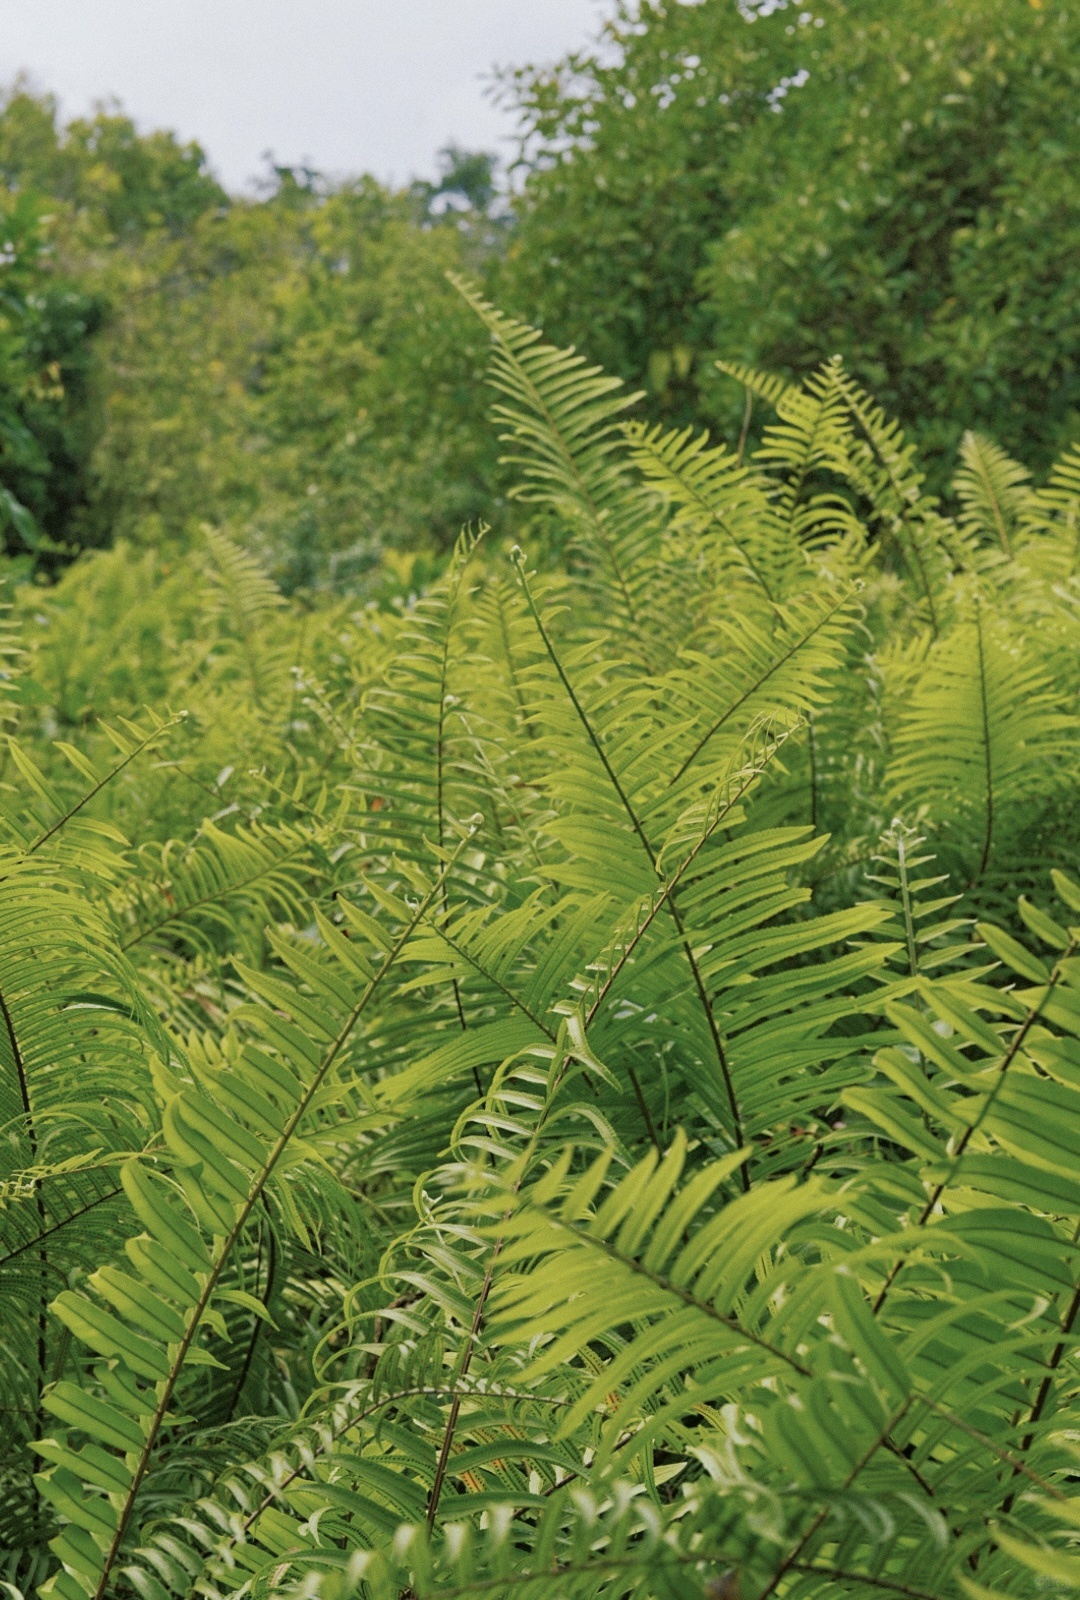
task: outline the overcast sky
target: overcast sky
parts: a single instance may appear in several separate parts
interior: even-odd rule
[[[306,162],[332,175],[366,170],[396,183],[433,172],[435,152],[452,139],[467,148],[499,148],[510,123],[484,96],[484,79],[493,65],[555,59],[590,38],[611,6],[603,0],[0,0],[0,84],[26,71],[36,88],[55,91],[67,118],[87,111],[95,101],[115,94],[143,129],[162,125],[203,144],[215,170],[230,189],[241,189],[264,169],[262,153],[270,149],[281,163]]]

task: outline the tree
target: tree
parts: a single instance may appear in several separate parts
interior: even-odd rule
[[[91,455],[97,436],[100,377],[93,337],[107,316],[108,266],[117,252],[159,232],[174,236],[226,196],[205,170],[205,157],[198,145],[180,145],[170,133],[139,134],[130,119],[110,109],[60,127],[54,98],[33,96],[19,83],[0,101],[0,215],[3,235],[0,264],[0,504],[7,552],[29,552],[40,569],[53,572],[79,547],[108,538],[110,530],[91,527],[86,517]]]
[[[85,411],[89,361],[87,340],[100,318],[100,301],[53,272],[42,199],[25,191],[0,204],[0,525],[8,554],[31,552],[48,566],[62,553],[69,517],[82,498],[86,442]]]
[[[483,336],[445,280],[446,271],[479,265],[500,239],[491,156],[445,151],[441,183],[394,194],[368,178],[331,186],[315,171],[275,166],[262,199],[228,198],[207,171],[203,150],[160,130],[144,136],[115,108],[62,127],[54,100],[15,86],[0,109],[0,174],[10,191],[13,262],[7,269],[6,424],[0,480],[11,487],[9,548],[34,544],[38,569],[53,571],[76,550],[126,538],[140,545],[184,549],[206,520],[224,527],[261,552],[286,586],[356,582],[379,567],[385,549],[438,559],[465,524],[491,508],[485,488],[498,453],[482,420]],[[437,197],[453,202],[440,217]]]
[[[104,239],[132,239],[162,226],[172,233],[181,232],[205,211],[227,202],[227,195],[208,171],[204,150],[195,142],[183,144],[170,132],[159,129],[143,135],[117,105],[100,106],[93,116],[61,124],[55,96],[33,94],[21,79],[0,100],[0,175],[10,190],[31,190],[60,203],[67,224],[100,245]]]
[[[391,193],[369,178],[333,189],[286,180],[269,198],[206,214],[179,238],[161,232],[115,260],[109,294],[116,310],[101,339],[103,429],[91,461],[92,494],[85,518],[89,543],[120,535],[139,544],[184,547],[209,520],[260,552],[286,587],[355,582],[376,570],[385,549],[428,553],[449,548],[463,525],[490,508],[485,488],[498,453],[483,422],[484,398],[476,380],[486,354],[483,338],[444,276],[474,258],[470,235],[454,225],[424,226],[413,195]]]
[[[525,69],[507,87],[520,113],[529,175],[504,279],[506,292],[541,309],[560,337],[580,339],[627,378],[646,381],[670,412],[738,428],[739,396],[711,367],[717,354],[792,373],[836,353],[917,433],[939,484],[965,427],[982,428],[1041,466],[1070,438],[1079,420],[1080,184],[1075,175],[1079,147],[1080,13],[1034,0],[835,0],[756,7],[720,0],[689,6],[658,0],[623,0],[599,50],[572,57],[553,71]]]

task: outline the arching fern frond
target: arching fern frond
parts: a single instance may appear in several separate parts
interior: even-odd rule
[[[220,1065],[193,1054],[194,1082],[160,1070],[165,1102],[162,1126],[173,1182],[134,1161],[123,1169],[124,1190],[147,1233],[129,1241],[126,1249],[136,1277],[104,1267],[90,1281],[96,1297],[65,1291],[54,1303],[55,1314],[102,1362],[95,1370],[97,1393],[62,1381],[47,1392],[43,1402],[52,1415],[90,1437],[91,1446],[79,1452],[62,1440],[43,1441],[38,1450],[54,1467],[38,1479],[43,1494],[72,1519],[52,1543],[63,1567],[44,1592],[105,1598],[126,1549],[145,1480],[153,1467],[181,1380],[190,1366],[214,1361],[199,1336],[219,1305],[240,1293],[222,1280],[254,1211],[271,1184],[285,1216],[299,1221],[289,1198],[287,1167],[306,1156],[304,1141],[316,1136],[330,1076],[366,1009],[442,888],[437,879],[386,950],[380,941],[370,959],[324,925],[341,970],[316,970],[303,953],[280,942],[278,948],[299,980],[317,985],[312,999],[263,974],[245,974],[269,1004],[247,1008],[246,1016],[260,1044]]]
[[[99,726],[115,754],[109,764],[94,764],[76,745],[57,740],[55,748],[80,781],[74,794],[69,780],[66,793],[13,739],[9,741],[10,758],[30,797],[19,807],[8,807],[3,822],[8,839],[30,856],[39,854],[63,862],[68,870],[80,870],[88,881],[111,882],[119,872],[115,852],[127,842],[115,825],[86,812],[104,791],[117,781],[139,757],[157,745],[183,720],[183,715],[163,718],[147,710],[142,725],[120,718],[118,726],[103,722]]]
[[[560,350],[543,342],[540,331],[509,318],[481,299],[462,279],[450,279],[489,330],[493,340],[491,382],[506,399],[494,408],[494,417],[509,430],[501,436],[513,449],[503,460],[518,469],[522,480],[510,493],[521,502],[549,507],[569,528],[601,587],[606,610],[642,651],[649,655],[650,617],[657,577],[654,555],[662,528],[658,504],[628,472],[621,417],[642,396],[624,394],[622,380],[605,375],[572,349]]]

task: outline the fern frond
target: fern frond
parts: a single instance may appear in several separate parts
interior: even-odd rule
[[[1001,836],[1022,822],[1015,808],[1069,778],[1075,720],[1032,653],[977,606],[974,617],[934,647],[894,735],[887,789],[897,802],[910,804],[915,795],[933,807],[936,820],[951,827],[974,883],[985,875]]]
[[[143,851],[145,865],[126,894],[121,912],[123,949],[172,949],[209,954],[222,934],[237,937],[239,913],[262,924],[269,920],[303,921],[306,915],[310,891],[321,875],[319,842],[309,830],[281,825],[258,825],[229,832],[205,821],[192,842],[170,841],[159,850]]]
[[[1012,557],[1018,527],[1031,493],[1023,487],[1030,479],[1030,473],[991,441],[968,430],[961,441],[960,464],[954,480],[954,487],[963,507],[961,522],[967,531],[983,541],[997,541],[1006,557]]]
[[[233,672],[243,680],[257,710],[270,713],[281,706],[291,689],[287,642],[275,635],[274,620],[286,602],[278,589],[256,559],[220,532],[207,526],[203,531],[209,557],[206,569],[205,611],[208,623],[219,631],[217,677]]]
[[[893,545],[906,567],[926,608],[926,617],[935,636],[942,630],[947,609],[946,580],[957,560],[949,542],[956,543],[956,531],[935,515],[935,502],[923,493],[925,476],[918,463],[915,445],[907,440],[898,422],[889,418],[846,373],[838,372],[837,382],[858,432],[852,440],[842,470],[854,487],[870,504],[872,522]]]
[[[572,349],[560,350],[543,342],[540,331],[509,318],[481,299],[462,279],[450,279],[486,326],[493,338],[491,382],[507,398],[493,409],[495,418],[509,430],[501,436],[513,449],[503,460],[519,470],[522,481],[510,493],[521,502],[549,507],[569,527],[587,561],[603,576],[603,593],[614,618],[649,658],[651,589],[656,584],[654,556],[662,527],[658,504],[629,474],[621,418],[642,396],[624,394],[622,380],[605,375]]]
[[[256,559],[219,531],[207,525],[203,533],[210,559],[206,569],[210,587],[209,614],[226,620],[233,630],[242,638],[265,625],[285,604],[283,596]]]
[[[58,1419],[90,1435],[91,1451],[76,1453],[65,1442],[44,1441],[37,1448],[55,1467],[38,1478],[42,1492],[74,1519],[52,1544],[67,1578],[52,1580],[46,1591],[104,1597],[110,1588],[184,1368],[210,1356],[198,1339],[202,1325],[216,1314],[213,1302],[239,1293],[224,1286],[222,1277],[256,1207],[273,1178],[283,1215],[297,1221],[283,1173],[297,1143],[317,1132],[304,1124],[323,1107],[325,1083],[376,992],[442,888],[438,879],[373,966],[325,923],[324,932],[345,968],[340,976],[327,969],[318,983],[316,1004],[261,974],[247,973],[248,981],[270,1004],[247,1009],[247,1018],[264,1045],[223,1065],[191,1056],[195,1082],[163,1077],[166,1099],[162,1128],[185,1204],[179,1209],[168,1185],[137,1162],[126,1165],[122,1180],[132,1207],[148,1231],[126,1247],[137,1278],[105,1267],[90,1280],[98,1299],[66,1291],[54,1303],[55,1314],[104,1363],[95,1370],[102,1397],[62,1382],[45,1394],[44,1404]],[[279,943],[279,949],[297,976],[308,982],[317,974],[301,952]],[[113,1500],[85,1491],[101,1485],[103,1474]],[[298,1020],[317,1034],[317,1046],[299,1030]]]
[[[116,878],[118,866],[112,846],[126,846],[124,835],[109,823],[82,813],[141,756],[161,742],[183,719],[182,715],[164,719],[149,710],[144,717],[148,727],[118,718],[119,726],[103,722],[100,728],[116,755],[108,766],[94,765],[80,749],[66,742],[56,741],[56,749],[81,780],[81,790],[74,799],[65,795],[13,738],[9,742],[10,756],[18,774],[32,796],[19,812],[9,811],[3,819],[8,838],[30,856],[41,852],[106,883]]]
[[[688,528],[702,539],[706,533],[718,534],[723,545],[734,555],[734,568],[758,583],[770,602],[778,598],[786,586],[784,581],[793,564],[801,577],[806,575],[784,524],[775,516],[766,487],[756,473],[741,465],[725,446],[709,447],[707,433],[695,437],[692,430],[673,432],[636,423],[624,425],[632,460],[648,481],[678,508],[673,526]]]
[[[927,839],[895,817],[889,829],[880,838],[877,852],[870,860],[877,870],[866,874],[868,882],[889,890],[890,920],[875,931],[877,935],[896,941],[906,957],[907,970],[912,979],[954,963],[971,953],[972,941],[961,942],[957,935],[972,923],[970,918],[942,916],[961,900],[961,894],[932,894],[949,880],[948,874],[924,875],[919,871],[936,861],[933,852],[920,852]]]

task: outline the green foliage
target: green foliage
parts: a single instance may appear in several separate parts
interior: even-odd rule
[[[287,588],[380,589],[387,550],[400,565],[394,582],[407,593],[487,503],[494,456],[480,401],[484,343],[482,332],[445,282],[445,271],[479,264],[496,246],[506,223],[494,201],[491,157],[449,150],[442,182],[393,194],[368,178],[330,187],[315,175],[275,170],[271,191],[258,200],[227,197],[207,172],[202,150],[161,132],[143,135],[115,108],[62,126],[55,101],[16,86],[0,105],[0,176],[6,184],[5,336],[0,354],[0,482],[15,498],[3,505],[9,552],[36,549],[35,567],[51,576],[78,550],[126,539],[143,548],[186,550],[207,521],[259,553]]]
[[[835,361],[798,386],[733,368],[775,420],[752,451],[631,418],[620,383],[497,310],[461,280],[459,303],[484,331],[525,550],[482,530],[461,535],[439,580],[407,605],[287,600],[253,556],[213,527],[167,556],[122,545],[75,562],[52,588],[20,587],[8,636],[0,920],[0,1078],[6,1138],[0,1193],[0,1288],[5,1306],[0,1578],[26,1597],[353,1596],[789,1597],[1027,1593],[1021,1571],[1071,1582],[1080,1198],[1080,1059],[1076,594],[1080,475],[1067,455],[1044,488],[987,440],[966,443],[954,521],[927,492],[913,447]]]
[[[86,524],[92,542],[120,535],[141,546],[184,548],[208,520],[259,553],[289,589],[327,586],[355,589],[377,569],[387,548],[404,556],[451,545],[462,523],[481,514],[492,457],[478,400],[483,341],[443,275],[467,258],[469,240],[451,225],[420,229],[415,201],[363,180],[329,195],[284,186],[273,199],[208,213],[177,239],[163,232],[116,266],[112,291],[117,311],[98,348],[109,375]]]
[[[59,128],[55,99],[33,97],[20,82],[0,102],[0,177],[3,181],[0,325],[0,487],[5,550],[10,554],[31,554],[34,566],[52,573],[82,545],[106,542],[108,529],[93,534],[81,521],[89,490],[89,463],[97,430],[95,389],[98,372],[92,341],[105,316],[108,301],[99,262],[122,241],[130,244],[157,230],[180,231],[225,196],[205,171],[203,154],[196,146],[182,147],[165,132],[140,137],[130,119],[110,110]]]
[[[98,110],[93,117],[59,125],[57,101],[51,96],[34,96],[21,79],[4,95],[0,124],[0,172],[7,188],[47,195],[63,205],[68,226],[95,240],[138,236],[163,226],[174,232],[182,231],[206,210],[225,202],[226,196],[206,170],[205,154],[197,144],[180,145],[174,136],[162,131],[140,136],[133,122],[113,106]]]
[[[965,429],[982,430],[1041,471],[1070,440],[1076,427],[1077,225],[1077,16],[1074,8],[1036,0],[826,0],[814,5],[622,0],[603,29],[599,48],[573,54],[555,68],[519,69],[505,85],[519,117],[527,174],[520,222],[500,280],[499,296],[540,314],[559,339],[576,341],[634,384],[647,382],[658,405],[682,420],[718,418],[734,440],[739,428],[739,399],[715,377],[711,356],[734,357],[794,376],[840,352],[853,374],[914,432],[940,489]]]
[[[51,267],[44,202],[29,191],[8,197],[0,207],[0,233],[4,234],[0,262],[0,524],[6,554],[34,554],[48,568],[50,552],[60,552],[69,517],[83,490],[79,409],[85,399],[87,375],[86,341],[100,317],[93,297],[58,279]]]

